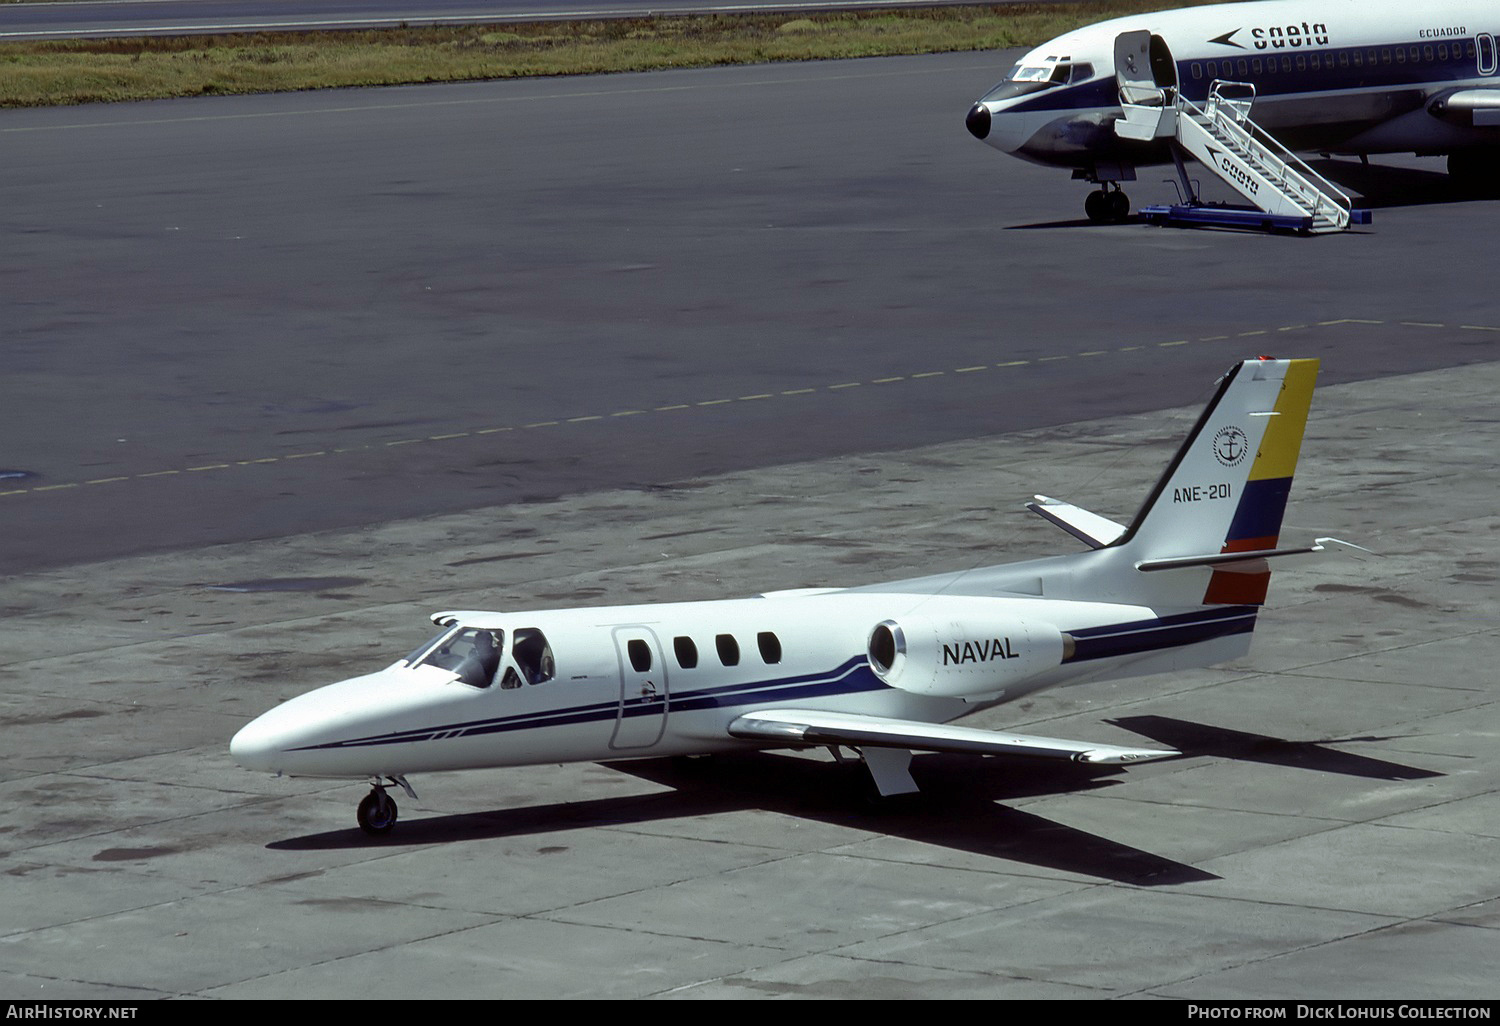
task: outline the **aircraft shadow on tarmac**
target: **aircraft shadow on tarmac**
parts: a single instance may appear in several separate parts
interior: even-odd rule
[[[1077,793],[1111,787],[1119,768],[1073,764],[1063,767],[1002,758],[941,755],[917,755],[910,768],[923,794],[886,801],[872,810],[860,801],[868,773],[857,761],[843,766],[767,753],[698,758],[641,760],[609,764],[615,769],[673,788],[672,792],[402,820],[388,839],[373,840],[354,828],[271,842],[269,849],[288,851],[441,844],[703,816],[755,809],[784,814],[1057,871],[1142,886],[1161,886],[1218,879],[1202,870],[997,802],[1044,795]]]
[[[1147,715],[1112,719],[1108,722],[1177,749],[1188,757],[1213,757],[1305,769],[1310,771],[1385,780],[1412,780],[1437,777],[1443,774],[1370,757],[1347,753],[1326,746],[1332,744],[1364,743],[1391,740],[1393,736],[1368,736],[1300,741],[1293,741],[1166,717]]]
[[[1321,158],[1308,161],[1308,165],[1351,195],[1355,208],[1371,210],[1457,203],[1500,199],[1500,192],[1476,190],[1455,185],[1447,174],[1441,171],[1391,166],[1346,159]],[[1119,225],[1081,218],[1007,226],[1006,230],[1026,230],[1080,228],[1103,229]],[[1124,224],[1142,223],[1138,217],[1132,215]],[[1194,175],[1195,180],[1202,182],[1204,176]],[[1218,228],[1218,231],[1241,230]]]

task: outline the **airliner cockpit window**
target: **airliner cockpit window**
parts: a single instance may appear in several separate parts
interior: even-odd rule
[[[980,102],[997,102],[1047,89],[1053,86],[1067,83],[1073,79],[1073,66],[1069,61],[1052,58],[1043,62],[1032,64],[1018,63],[1011,71],[1007,78],[998,84],[982,97]],[[1093,70],[1090,64],[1077,65],[1084,73],[1079,76],[1079,81],[1090,76]]]
[[[489,688],[499,666],[504,632],[471,628],[461,628],[445,634],[424,653],[420,649],[412,655],[418,657],[410,664],[414,666],[433,666],[454,672],[463,683],[478,688]]]
[[[522,628],[513,633],[513,659],[528,683],[537,684],[553,679],[556,672],[553,654],[549,644],[540,630],[532,628]]]

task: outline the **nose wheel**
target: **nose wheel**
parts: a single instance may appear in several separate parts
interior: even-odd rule
[[[359,825],[364,832],[373,836],[382,836],[390,832],[398,819],[398,808],[396,803],[386,792],[383,787],[376,786],[360,803],[357,810],[357,818]]]
[[[1097,223],[1121,223],[1130,216],[1130,202],[1128,196],[1118,187],[1106,182],[1097,190],[1088,195],[1085,202],[1085,212],[1090,221]]]
[[[360,803],[357,809],[357,820],[361,829],[367,834],[373,836],[382,836],[389,833],[396,824],[398,816],[397,804],[386,791],[386,785],[377,779],[372,785],[372,790]],[[391,782],[400,785],[409,796],[416,800],[416,795],[404,778],[398,776],[389,778]]]

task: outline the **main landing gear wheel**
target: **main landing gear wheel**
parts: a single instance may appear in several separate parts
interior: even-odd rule
[[[1091,193],[1086,197],[1085,212],[1090,220],[1097,223],[1119,223],[1125,221],[1130,213],[1130,203],[1127,195],[1118,188],[1112,189],[1102,188]]]
[[[397,804],[386,792],[383,787],[377,786],[358,804],[357,819],[362,830],[372,836],[382,836],[389,833],[396,823],[398,816]]]

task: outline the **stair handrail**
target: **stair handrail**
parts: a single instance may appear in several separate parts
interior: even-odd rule
[[[1255,96],[1255,85],[1216,79],[1211,86],[1206,111],[1179,93],[1177,101],[1180,106],[1217,124],[1250,153],[1262,159],[1268,171],[1274,171],[1281,184],[1308,204],[1314,214],[1321,213],[1340,227],[1346,227],[1351,221],[1352,199],[1335,185],[1319,174],[1248,117],[1248,113]],[[1229,96],[1227,87],[1249,92],[1249,98]],[[1218,116],[1221,110],[1227,111],[1226,116]]]

